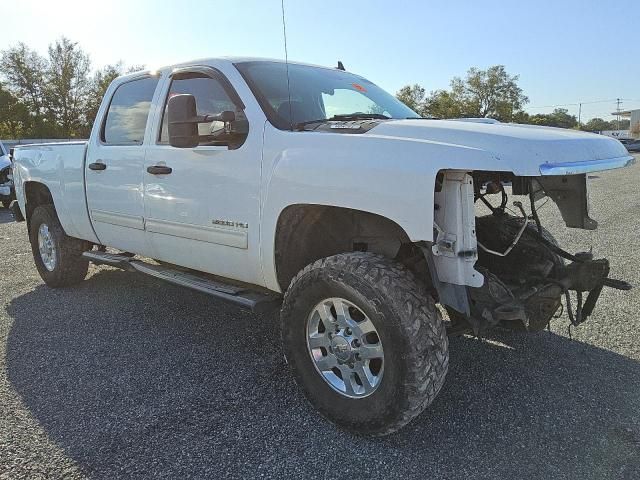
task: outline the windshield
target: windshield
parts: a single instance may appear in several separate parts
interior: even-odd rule
[[[237,63],[236,66],[249,85],[271,123],[279,129],[289,129],[301,123],[354,114],[370,115],[379,118],[385,117],[399,119],[420,116],[393,96],[362,77],[340,70],[294,64],[289,64],[288,80],[286,63],[259,61]]]

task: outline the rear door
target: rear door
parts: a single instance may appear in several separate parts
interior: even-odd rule
[[[133,79],[119,85],[113,93],[98,135],[94,135],[88,150],[88,157],[85,163],[85,174],[89,212],[95,232],[101,244],[144,255],[149,252],[144,232],[143,175],[145,153],[145,139],[151,108],[159,77],[147,75]]]

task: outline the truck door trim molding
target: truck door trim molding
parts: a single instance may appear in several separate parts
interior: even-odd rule
[[[148,232],[184,238],[243,249],[248,249],[248,233],[233,227],[223,225],[207,226],[196,225],[157,219],[145,219],[145,228]]]
[[[91,209],[91,217],[94,222],[104,223],[119,226],[140,230],[144,230],[144,221],[143,217],[115,212],[109,212],[95,209]]]

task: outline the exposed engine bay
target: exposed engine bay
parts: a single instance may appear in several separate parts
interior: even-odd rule
[[[622,280],[609,279],[609,260],[595,259],[590,251],[572,254],[563,250],[541,223],[535,203],[547,196],[555,202],[567,227],[595,230],[597,223],[588,216],[588,195],[585,175],[538,177],[521,177],[495,172],[458,172],[448,171],[439,173],[435,189],[435,242],[422,247],[432,276],[433,285],[441,304],[447,309],[451,321],[450,334],[472,332],[477,335],[488,328],[499,325],[510,329],[536,331],[544,329],[555,315],[565,312],[573,325],[579,325],[591,315],[604,286],[628,291],[632,286]],[[492,213],[477,216],[474,205],[479,201]],[[527,206],[519,201],[509,202],[508,189],[513,195],[524,196]]]

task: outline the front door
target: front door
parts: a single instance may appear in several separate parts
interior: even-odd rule
[[[148,254],[144,226],[143,185],[143,172],[145,152],[144,139],[153,98],[158,82],[158,77],[145,76],[119,85],[112,96],[105,119],[99,133],[92,138],[85,166],[87,197],[89,212],[95,232],[101,244],[140,254]]]
[[[194,148],[176,148],[169,145],[166,115],[166,100],[175,94],[190,94],[195,97],[198,115],[217,115],[224,111],[234,111],[237,118],[244,118],[244,105],[231,85],[219,71],[208,67],[193,67],[173,72],[166,87],[164,106],[158,114],[161,122],[155,144],[149,145],[145,160],[144,181],[145,227],[149,243],[157,259],[202,271],[254,284],[262,284],[262,274],[259,265],[259,190],[262,138],[262,129],[250,124],[249,134],[229,146],[226,142],[224,125],[219,122],[199,124],[200,145]]]

